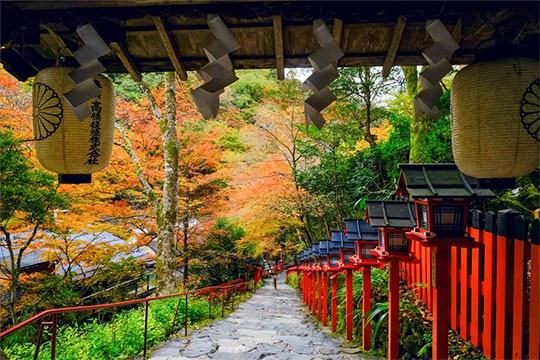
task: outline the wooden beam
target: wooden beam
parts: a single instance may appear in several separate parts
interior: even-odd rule
[[[393,67],[394,63],[401,41],[406,24],[407,20],[406,16],[400,15],[397,20],[395,25],[391,41],[387,51],[385,59],[383,64],[382,75],[386,78],[390,73],[391,68]]]
[[[152,19],[161,39],[161,41],[176,72],[181,81],[187,81],[187,74],[185,68],[181,62],[177,44],[175,44],[170,32],[169,32],[162,17],[152,17]]]
[[[141,73],[137,66],[134,62],[127,50],[122,42],[111,42],[110,45],[111,49],[115,52],[118,58],[119,58],[123,65],[135,81],[139,82],[143,80],[142,79]]]
[[[341,19],[335,18],[333,24],[333,36],[339,46],[341,47],[341,43],[343,28],[343,22]]]
[[[285,80],[284,69],[284,62],[283,39],[283,35],[282,20],[281,16],[273,16],[273,31],[274,35],[275,55],[276,60],[277,76],[279,80]]]
[[[341,19],[335,18],[333,24],[332,33],[333,31],[333,36],[336,42],[341,49],[342,36],[343,30],[343,22]],[[334,63],[335,66],[338,66],[339,62],[339,60],[335,62]]]

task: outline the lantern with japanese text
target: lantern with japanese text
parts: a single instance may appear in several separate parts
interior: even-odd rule
[[[91,179],[91,174],[99,171],[106,167],[111,156],[114,130],[115,102],[113,85],[111,81],[103,75],[94,76],[94,82],[100,89],[100,94],[87,102],[91,111],[90,117],[79,121],[63,94],[75,88],[75,84],[68,74],[75,69],[66,67],[54,67],[41,70],[34,79],[33,92],[33,126],[36,151],[38,160],[44,168],[59,174],[59,183],[89,183]]]

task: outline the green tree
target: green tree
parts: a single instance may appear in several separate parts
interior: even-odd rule
[[[54,210],[68,207],[68,202],[65,197],[57,193],[57,186],[54,176],[42,170],[36,170],[23,152],[20,142],[9,132],[3,130],[0,134],[0,230],[3,234],[3,244],[7,249],[9,256],[8,263],[1,264],[0,271],[9,285],[10,298],[6,306],[13,324],[18,320],[15,307],[17,291],[20,285],[21,267],[21,262],[25,252],[38,237],[38,231],[54,222]]]

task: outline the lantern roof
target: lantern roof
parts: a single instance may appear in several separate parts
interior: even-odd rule
[[[329,246],[329,241],[327,240],[321,240],[319,243],[319,255],[321,256],[325,256],[328,254]]]
[[[337,245],[338,248],[349,249],[354,249],[354,243],[353,241],[349,241],[343,231],[331,231],[331,242],[333,243],[334,247]]]
[[[368,213],[369,221],[372,227],[412,228],[416,225],[416,214],[413,201],[375,201],[371,200],[366,202]]]
[[[345,219],[346,231],[346,236],[349,241],[356,241],[360,240],[369,241],[378,241],[377,228],[373,227],[368,223],[362,220],[354,219]]]
[[[490,189],[482,188],[481,182],[477,179],[464,174],[460,171],[454,163],[448,163],[444,164],[398,164],[398,167],[401,171],[397,193],[403,194],[407,194],[415,198],[481,198],[494,197],[495,195]]]
[[[317,244],[313,244],[311,250],[312,248],[312,252],[311,253],[313,257],[319,257],[319,245]]]

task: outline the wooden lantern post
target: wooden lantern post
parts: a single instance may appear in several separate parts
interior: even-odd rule
[[[415,224],[414,207],[413,202],[405,201],[366,201],[367,213],[371,226],[378,228],[378,246],[370,251],[382,263],[388,263],[390,268],[389,289],[389,311],[388,320],[389,324],[388,337],[388,359],[398,359],[399,355],[399,262],[414,263],[420,262],[410,253],[409,240],[405,235],[405,232],[411,229]]]
[[[350,261],[350,257],[354,255],[354,241],[348,241],[344,233],[340,231],[331,231],[332,242],[340,244],[340,259],[337,264],[341,272],[346,271],[346,337],[347,341],[351,341],[353,337],[353,271],[356,270],[356,266]]]
[[[448,359],[448,333],[450,308],[449,304],[450,292],[449,275],[450,247],[465,248],[475,248],[480,246],[466,233],[469,203],[473,200],[495,196],[491,190],[481,188],[478,180],[465,175],[458,170],[455,164],[401,164],[397,166],[402,170],[399,181],[399,187],[396,193],[401,196],[409,196],[414,199],[416,216],[417,220],[414,229],[406,234],[409,239],[420,242],[422,246],[432,248],[434,254],[432,270],[433,286],[433,341],[433,359]]]
[[[340,252],[341,242],[328,241],[328,246],[327,265],[325,268],[326,272],[333,274],[330,276],[331,284],[331,328],[332,332],[337,332],[337,292],[338,288],[337,283],[337,279],[339,272],[338,262],[340,259]]]
[[[371,309],[371,267],[383,268],[384,264],[380,263],[370,250],[378,245],[378,241],[377,229],[373,227],[365,221],[353,219],[345,219],[346,229],[346,236],[349,241],[354,241],[355,247],[355,255],[349,258],[358,271],[363,271],[363,290],[362,313],[363,317],[362,326],[362,347],[365,352],[371,349],[371,325],[368,319],[368,315]]]
[[[319,263],[320,271],[319,292],[320,298],[319,303],[318,316],[318,320],[322,322],[325,327],[327,325],[328,295],[328,275],[327,271],[328,259],[328,240],[321,240],[319,243]]]

